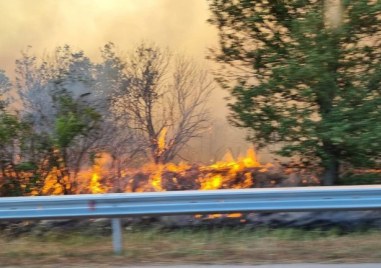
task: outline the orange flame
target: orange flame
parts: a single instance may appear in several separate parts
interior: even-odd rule
[[[209,190],[223,189],[230,188],[234,189],[243,188],[249,188],[253,186],[255,182],[255,174],[266,171],[271,165],[269,164],[263,165],[259,162],[253,149],[249,149],[245,156],[239,156],[236,161],[230,152],[224,156],[223,161],[219,161],[213,164],[204,166],[187,164],[182,162],[178,164],[173,163],[159,164],[150,163],[145,165],[139,169],[126,169],[118,174],[122,174],[122,178],[117,178],[121,188],[126,192],[160,191],[190,189]],[[115,174],[111,169],[112,158],[107,153],[102,153],[97,155],[94,163],[90,169],[79,172],[75,179],[76,193],[106,193],[111,191],[115,182]],[[58,178],[62,175],[60,169],[54,168],[47,177],[42,192],[44,194],[62,194],[64,189]],[[163,129],[158,139],[158,145],[161,151],[165,146],[166,129]],[[65,181],[69,178],[63,178]]]
[[[122,174],[122,178],[118,178],[123,184],[124,192],[131,192],[166,191],[172,189],[188,189],[211,190],[231,188],[233,189],[242,188],[249,188],[253,186],[255,182],[255,173],[267,171],[271,164],[262,165],[258,160],[253,149],[249,149],[245,156],[240,156],[236,160],[229,151],[222,160],[210,165],[200,166],[181,162],[178,164],[173,163],[159,164],[150,163],[145,165],[139,169],[126,169],[118,174]],[[89,170],[81,171],[77,177],[77,189],[78,193],[90,193],[97,194],[110,192],[113,187],[112,182],[109,178],[114,173],[110,170],[112,159],[108,154],[103,153],[97,155],[93,165]],[[63,189],[57,178],[61,175],[59,169],[53,169],[47,178],[43,190],[43,194],[63,194]],[[242,218],[242,213],[231,213],[226,215],[216,214],[212,214],[204,216],[196,214],[196,218],[211,219],[222,217],[235,218]],[[166,146],[165,141],[166,133],[166,129],[163,129],[158,138],[158,144],[159,152],[163,152]],[[184,188],[175,186],[187,185],[192,184]]]
[[[165,151],[166,147],[166,143],[167,129],[165,126],[160,132],[158,138],[157,142],[158,148],[158,154],[160,155]]]
[[[272,165],[268,164],[264,165],[260,164],[253,149],[248,149],[246,156],[242,157],[239,157],[237,161],[236,161],[230,152],[224,155],[224,160],[203,168],[205,170],[209,170],[211,174],[221,171],[225,171],[223,176],[220,174],[209,176],[199,178],[201,185],[201,190],[210,190],[219,189],[223,187],[226,183],[232,181],[236,177],[238,173],[242,172],[245,179],[238,184],[234,185],[233,184],[233,188],[250,188],[253,184],[253,178],[250,172],[244,172],[245,170],[249,170],[253,168],[259,168],[260,166],[262,172],[268,170],[266,169]]]

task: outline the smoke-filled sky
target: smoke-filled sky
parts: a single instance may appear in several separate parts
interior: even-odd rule
[[[152,41],[164,46],[170,46],[173,50],[181,51],[201,59],[205,57],[208,48],[216,45],[217,35],[216,30],[205,21],[209,15],[207,0],[10,0],[0,0],[0,49],[1,53],[0,68],[12,71],[15,57],[29,45],[33,47],[33,51],[40,53],[44,51],[50,51],[58,45],[69,44],[76,48],[83,49],[90,57],[94,58],[98,55],[99,47],[109,41],[115,42],[120,49],[129,48],[143,40]]]
[[[88,56],[95,60],[99,57],[99,48],[109,41],[114,42],[120,50],[126,51],[143,40],[156,43],[162,46],[169,46],[172,50],[186,54],[200,61],[204,61],[203,66],[207,67],[214,64],[205,60],[209,48],[217,46],[217,30],[206,22],[210,14],[206,0],[0,0],[0,69],[6,70],[8,75],[12,77],[15,59],[20,56],[20,52],[30,46],[32,52],[38,55],[51,52],[56,47],[67,43],[76,49],[83,49]],[[243,133],[227,126],[226,119],[227,112],[226,103],[223,97],[227,94],[218,88],[213,95],[212,104],[215,129],[208,139],[203,139],[200,144],[204,160],[218,157],[229,148],[234,152],[242,151],[247,145],[244,141]]]

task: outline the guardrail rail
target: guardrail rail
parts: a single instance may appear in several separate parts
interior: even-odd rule
[[[274,188],[198,191],[149,192],[143,193],[123,193],[50,196],[12,197],[0,197],[0,220],[58,219],[63,218],[112,218],[112,223],[114,252],[118,254],[122,252],[122,231],[120,217],[151,215],[155,216],[166,215],[223,213],[240,212],[269,212],[302,211],[354,210],[366,210],[381,209],[381,186],[370,185],[370,186],[299,187],[287,188]]]

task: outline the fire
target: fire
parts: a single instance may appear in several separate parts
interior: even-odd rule
[[[96,194],[100,193],[104,193],[106,192],[104,187],[101,185],[100,180],[100,176],[97,171],[94,171],[94,172],[91,177],[90,186],[89,185],[91,193]]]
[[[199,179],[201,182],[201,190],[208,190],[219,189],[222,185],[222,183],[223,179],[221,175],[216,175],[209,178],[199,178]]]
[[[44,185],[42,189],[42,194],[59,195],[64,193],[66,187],[67,190],[70,186],[69,179],[68,177],[63,175],[61,170],[54,166],[45,179],[45,181]],[[59,179],[62,178],[61,180]]]
[[[95,156],[92,167],[90,169],[82,171],[76,174],[76,178],[77,188],[77,193],[88,193],[97,194],[106,193],[110,191],[111,187],[104,183],[104,179],[109,175],[108,166],[111,158],[108,154],[104,153],[100,153]]]
[[[82,171],[77,174],[75,179],[76,193],[91,193],[95,194],[112,192],[115,188],[114,185],[117,179],[123,192],[141,192],[160,191],[183,190],[205,190],[228,189],[249,188],[254,187],[257,179],[261,174],[269,169],[273,165],[269,164],[262,165],[258,160],[254,150],[249,148],[245,156],[241,156],[235,159],[231,153],[227,153],[222,160],[210,165],[198,165],[181,162],[177,164],[173,163],[149,163],[138,169],[125,169],[119,173],[121,177],[115,178],[115,174],[112,170],[112,159],[107,153],[101,153],[96,156],[92,165],[89,169]],[[58,178],[62,177],[61,171],[55,167],[49,174],[46,180],[43,189],[43,194],[62,194],[64,189]],[[196,218],[209,219],[219,218],[224,217],[241,219],[242,213],[231,213],[229,214],[220,214],[196,215]],[[163,152],[166,146],[165,142],[166,130],[163,130],[159,136],[158,141],[159,152]],[[63,180],[69,180],[65,176]]]
[[[119,178],[124,186],[122,190],[126,192],[163,191],[178,190],[189,190],[193,189],[206,190],[210,190],[232,188],[249,188],[253,186],[255,181],[254,173],[266,171],[270,164],[262,165],[258,160],[254,150],[249,148],[245,156],[240,156],[236,161],[231,153],[227,153],[222,160],[210,165],[201,166],[199,165],[192,165],[181,162],[179,164],[171,163],[149,163],[137,170],[125,170],[123,178]],[[105,193],[114,187],[102,184],[102,174],[108,174],[111,172],[104,172],[105,164],[108,161],[101,160],[107,156],[105,154],[98,157],[92,168],[90,184],[90,189],[91,193]],[[157,139],[157,149],[156,153],[159,158],[167,149],[166,139],[167,133],[167,128],[163,128],[160,132]]]
[[[165,160],[167,150],[172,146],[171,142],[166,144],[167,129],[163,128],[157,136],[155,151],[158,157],[153,157],[152,162],[146,164],[139,168],[121,167],[121,162],[107,153],[97,153],[89,166],[73,171],[57,152],[56,161],[52,162],[48,159],[41,163],[41,167],[20,169],[17,174],[11,169],[5,171],[6,178],[21,178],[19,182],[20,188],[29,195],[85,194],[85,193],[98,194],[116,192],[146,192],[194,190],[238,189],[242,188],[263,187],[265,180],[270,187],[278,184],[282,178],[271,176],[270,172],[263,174],[271,168],[271,164],[261,164],[258,159],[253,149],[249,149],[244,156],[234,157],[229,151],[221,160],[209,165],[193,164],[183,162],[175,163],[161,163]]]
[[[167,128],[164,127],[160,132],[157,142],[158,148],[158,155],[161,155],[165,149],[166,147],[166,140],[167,132]]]
[[[154,191],[165,191],[165,190],[162,186],[162,173],[165,167],[164,165],[160,164],[152,164],[154,165],[146,166],[145,168],[150,171],[151,175],[149,177],[149,184],[153,186]]]
[[[254,187],[258,176],[269,169],[272,165],[268,164],[263,165],[259,162],[253,149],[249,149],[245,156],[241,156],[235,159],[231,153],[227,153],[222,160],[210,165],[198,165],[181,162],[177,164],[173,163],[158,164],[152,163],[147,164],[138,169],[126,169],[119,173],[121,177],[116,178],[116,173],[112,171],[112,159],[108,154],[104,153],[98,154],[95,158],[93,165],[88,169],[78,173],[71,183],[76,186],[75,193],[105,193],[112,192],[116,189],[114,183],[118,182],[119,191],[130,192],[166,191],[181,190],[207,190],[249,188]],[[46,179],[42,194],[63,194],[62,180],[69,180],[68,178],[64,178],[59,181],[60,173],[60,169],[53,169]],[[164,150],[166,130],[163,130],[158,139],[158,143],[160,150]]]
[[[193,189],[204,190],[209,190],[235,188],[251,188],[256,180],[252,173],[260,173],[265,171],[272,166],[268,164],[262,165],[258,161],[254,151],[251,148],[244,157],[240,157],[236,161],[229,152],[224,158],[224,160],[211,165],[200,166],[183,163],[176,164],[172,163],[162,164],[147,164],[137,171],[135,169],[125,173],[128,182],[124,192],[149,191],[187,190]]]
[[[91,178],[89,188],[91,192],[91,193],[95,194],[104,193],[108,192],[108,188],[107,186],[102,184],[102,176],[103,174],[107,174],[107,165],[110,161],[111,157],[107,154],[103,153],[105,154],[99,154],[95,157],[93,166],[92,167]]]
[[[239,157],[238,160],[234,160],[234,158],[231,153],[227,153],[224,157],[224,161],[218,162],[209,166],[203,167],[203,170],[207,171],[211,174],[217,173],[221,173],[223,171],[224,175],[220,174],[213,175],[209,178],[208,176],[199,178],[201,185],[200,190],[212,190],[224,188],[223,186],[230,184],[230,182],[236,178],[239,173],[243,178],[239,183],[231,185],[230,189],[231,188],[249,188],[254,184],[254,179],[252,175],[251,170],[255,168],[261,168],[258,170],[263,172],[267,170],[271,165],[269,164],[263,165],[258,161],[254,149],[249,149],[245,157]]]

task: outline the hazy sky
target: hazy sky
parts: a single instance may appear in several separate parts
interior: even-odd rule
[[[99,47],[109,41],[115,42],[120,49],[127,49],[142,40],[154,41],[160,45],[169,46],[173,49],[184,52],[198,58],[203,59],[208,47],[215,46],[217,38],[216,30],[205,21],[209,15],[207,0],[0,0],[0,68],[9,71],[13,70],[14,59],[29,45],[33,47],[33,51],[40,53],[53,50],[57,45],[69,44],[77,48],[83,49],[92,59],[98,56]]]
[[[209,66],[214,64],[205,60],[208,49],[217,45],[217,30],[206,22],[210,14],[206,0],[0,0],[0,69],[5,69],[11,77],[14,69],[14,61],[27,46],[32,46],[32,52],[40,55],[45,52],[49,52],[59,45],[68,44],[77,49],[83,49],[87,55],[96,60],[99,56],[99,48],[109,41],[114,42],[120,50],[127,50],[143,40],[153,41],[163,46],[168,46],[173,50],[187,54],[200,61],[204,61],[204,66]],[[217,150],[219,155],[228,148],[236,152],[246,147],[243,133],[234,128],[227,126],[226,119],[227,112],[226,101],[222,98],[227,94],[218,88],[212,97],[213,114],[216,133],[212,133],[209,138],[214,140],[215,144],[206,146],[208,139],[200,142],[205,154],[216,158]]]

